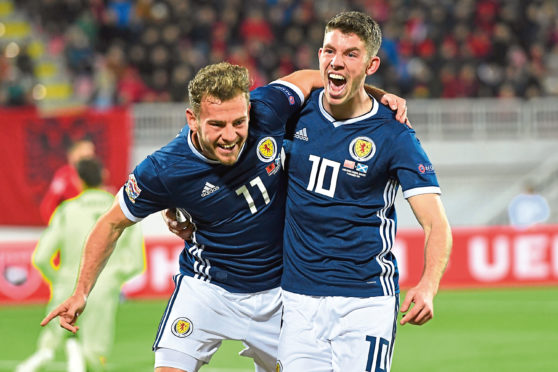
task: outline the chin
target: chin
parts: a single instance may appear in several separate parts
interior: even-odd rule
[[[219,159],[219,162],[224,165],[229,166],[235,165],[238,160],[238,157],[234,157],[234,158],[224,158]]]

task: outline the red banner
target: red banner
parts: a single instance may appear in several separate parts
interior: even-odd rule
[[[132,122],[127,109],[116,109],[105,111],[88,110],[78,114],[52,117],[41,117],[33,110],[0,109],[0,157],[3,161],[0,172],[0,225],[43,225],[39,212],[39,204],[49,185],[51,179],[56,170],[66,163],[66,149],[74,141],[87,138],[94,142],[97,154],[110,174],[106,184],[112,191],[116,191],[125,181],[128,173],[133,131]]]
[[[465,287],[469,288],[488,287],[546,285],[558,285],[558,225],[549,225],[521,231],[506,227],[457,228],[453,230],[454,243],[450,262],[441,283],[442,288]],[[36,269],[32,267],[30,260],[36,242],[21,242],[17,243],[0,243],[0,304],[12,304],[30,302],[43,302],[49,299],[49,290]],[[140,276],[125,285],[124,291],[127,296],[138,298],[167,298],[173,290],[172,276],[178,272],[178,256],[183,246],[183,242],[177,238],[146,238],[147,270]],[[395,251],[400,271],[400,283],[402,288],[409,288],[417,283],[422,272],[423,262],[423,230],[400,230],[397,235]]]

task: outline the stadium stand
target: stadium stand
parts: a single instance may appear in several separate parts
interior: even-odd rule
[[[194,71],[208,63],[224,60],[245,65],[250,69],[255,85],[260,85],[299,68],[315,68],[325,20],[342,9],[365,10],[381,23],[384,39],[380,54],[383,66],[371,81],[392,92],[411,98],[510,97],[528,98],[558,94],[558,4],[551,0],[519,1],[479,0],[443,1],[419,0],[410,2],[401,0],[332,0],[315,2],[310,0],[258,0],[247,2],[236,0],[215,0],[200,2],[179,0],[0,0],[0,12],[5,30],[0,42],[5,51],[10,34],[18,33],[23,57],[31,42],[39,42],[43,61],[35,59],[35,75],[51,72],[61,85],[52,87],[59,98],[66,97],[102,107],[138,102],[185,102],[186,96],[185,83]],[[11,100],[9,104],[29,104],[29,101]],[[23,71],[33,76],[33,71]]]

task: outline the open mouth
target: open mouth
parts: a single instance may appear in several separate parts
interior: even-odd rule
[[[328,74],[329,90],[331,95],[338,95],[342,93],[346,85],[346,81],[345,77],[339,74],[334,73],[330,73]]]

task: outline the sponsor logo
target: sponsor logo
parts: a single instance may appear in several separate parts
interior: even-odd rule
[[[180,317],[175,320],[172,325],[171,330],[174,335],[180,338],[184,338],[188,336],[192,333],[193,329],[193,325],[191,321],[187,318],[183,317]]]
[[[299,139],[304,141],[308,141],[309,140],[307,134],[307,130],[308,129],[304,128],[300,130],[299,130],[295,133],[294,138]]]
[[[125,190],[129,198],[132,203],[135,203],[135,199],[139,196],[142,190],[139,188],[137,182],[133,173],[131,174],[130,174],[127,182],[126,183]]]
[[[429,174],[436,173],[432,164],[418,164],[417,168],[419,172],[419,173],[423,174],[427,173]]]
[[[291,95],[287,98],[289,99],[289,103],[290,105],[294,105],[295,104],[295,100],[293,96]]]
[[[263,162],[271,162],[276,158],[277,154],[277,147],[275,139],[272,137],[265,137],[258,142],[257,149],[257,155],[259,159]]]
[[[352,158],[358,161],[363,162],[367,161],[373,157],[375,153],[376,149],[374,142],[368,137],[361,136],[352,140],[349,147],[349,152]]]
[[[209,195],[219,190],[219,186],[216,186],[208,182],[206,182],[202,191],[201,196],[204,197]]]

